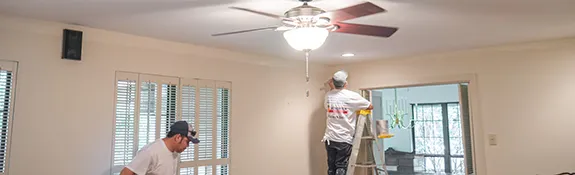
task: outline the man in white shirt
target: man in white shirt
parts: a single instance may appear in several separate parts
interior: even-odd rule
[[[189,146],[189,141],[195,144],[199,144],[199,139],[195,138],[196,132],[191,125],[184,121],[176,121],[170,128],[170,130],[165,138],[159,139],[146,145],[140,150],[138,152],[134,158],[120,173],[120,175],[176,175],[178,171],[177,166],[179,155],[182,152]]]
[[[373,108],[370,102],[357,93],[346,89],[347,85],[347,73],[343,71],[337,71],[329,82],[331,89],[326,95],[324,105],[327,111],[327,127],[324,136],[322,140],[325,144],[328,157],[328,175],[345,175],[347,170],[348,160],[350,156],[352,148],[352,142],[354,137],[356,124],[357,111],[365,109],[370,110]]]

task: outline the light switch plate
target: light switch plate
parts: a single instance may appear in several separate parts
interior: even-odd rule
[[[494,146],[495,146],[499,143],[497,143],[497,138],[495,134],[490,134],[488,135],[489,145]]]

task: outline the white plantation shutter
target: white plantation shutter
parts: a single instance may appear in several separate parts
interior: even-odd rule
[[[8,174],[7,166],[8,167],[9,148],[11,137],[11,130],[13,115],[13,111],[14,99],[15,80],[17,69],[17,62],[4,61],[0,61],[0,114],[2,118],[0,125],[0,175]]]
[[[166,136],[169,131],[171,125],[176,122],[177,100],[177,85],[175,84],[169,83],[171,84],[164,84],[163,83],[162,88],[161,119],[160,124],[161,122],[160,133],[160,138],[166,137]]]
[[[180,82],[182,83],[181,88],[181,119],[186,121],[197,129],[196,122],[196,92],[197,80],[190,80],[184,79]],[[194,154],[195,156],[196,145],[190,145],[185,151],[181,153],[180,157],[181,161],[191,161],[195,160]],[[184,175],[188,174],[193,175],[193,167],[191,171],[190,168],[183,168],[181,174]]]
[[[229,175],[229,171],[228,167],[229,161],[226,159],[229,158],[230,128],[230,106],[231,102],[230,97],[231,83],[227,82],[217,82],[216,86],[217,86],[217,139],[217,159],[223,159],[225,164],[218,165],[216,168],[216,175]]]
[[[139,128],[138,129],[138,150],[147,144],[155,140],[156,136],[156,125],[157,111],[156,113],[157,105],[157,95],[158,87],[157,83],[149,81],[144,81],[146,82],[141,82],[140,91],[140,113],[138,123]]]
[[[199,145],[192,145],[180,154],[179,175],[204,175],[209,174],[228,175],[230,135],[230,105],[231,83],[209,80],[189,79],[145,74],[118,72],[117,74],[115,119],[113,163],[112,174],[118,174],[124,166],[130,162],[138,150],[149,143],[166,136],[170,126],[177,120],[184,120],[195,126],[198,136],[201,141]]]
[[[214,97],[215,95],[214,90],[215,82],[211,81],[200,81],[199,84],[199,126],[198,130],[199,138],[202,143],[199,144],[198,153],[198,160],[209,160],[213,159],[213,146],[214,116]]]
[[[116,105],[114,122],[115,126],[114,135],[113,152],[112,171],[115,174],[119,174],[121,168],[130,162],[136,150],[135,144],[136,142],[135,130],[136,132],[135,122],[137,111],[137,105],[138,75],[134,74],[116,74],[116,96],[115,101]]]
[[[229,148],[229,109],[230,111],[229,102],[229,87],[226,86],[226,84],[218,84],[217,91],[217,147],[216,152],[217,150],[217,159],[228,158]]]

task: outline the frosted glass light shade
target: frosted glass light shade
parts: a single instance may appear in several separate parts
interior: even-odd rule
[[[322,46],[329,34],[329,31],[325,29],[313,27],[308,27],[306,28],[298,28],[287,31],[283,33],[285,39],[290,46],[295,49],[299,51],[308,50],[314,50]]]

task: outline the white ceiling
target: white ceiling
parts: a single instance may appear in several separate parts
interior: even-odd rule
[[[325,44],[319,49],[312,52],[310,60],[332,64],[345,62],[433,52],[439,52],[509,43],[575,36],[575,0],[398,0],[369,0],[389,11],[388,12],[347,21],[345,22],[399,27],[399,31],[390,38],[380,38],[334,33],[330,34]],[[85,25],[92,27],[176,41],[291,59],[303,59],[303,53],[293,50],[284,40],[281,32],[263,31],[227,36],[213,37],[209,34],[277,25],[281,23],[274,19],[228,8],[230,6],[244,7],[280,15],[291,8],[302,4],[296,0],[49,0],[0,0],[0,13]],[[329,11],[364,2],[360,0],[316,0],[309,4]],[[343,58],[339,55],[345,52],[355,53],[355,58]]]

